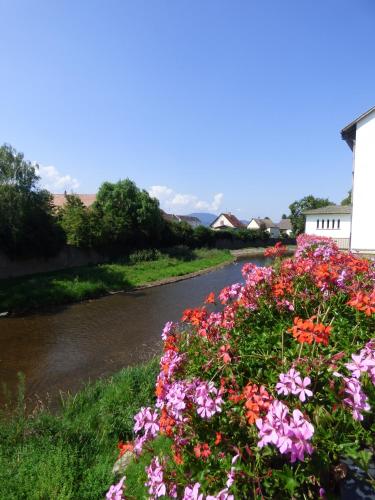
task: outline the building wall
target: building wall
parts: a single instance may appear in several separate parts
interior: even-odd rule
[[[330,237],[335,240],[339,248],[347,250],[349,249],[351,222],[351,214],[317,214],[315,215],[306,215],[305,233],[320,236]],[[332,221],[335,220],[335,229],[332,229]],[[337,229],[337,221],[340,220],[340,229]],[[319,219],[319,228],[317,228],[317,219]],[[322,220],[324,220],[324,229],[322,229]],[[329,227],[327,230],[327,220],[329,220]]]
[[[252,219],[248,225],[247,228],[251,230],[256,230],[260,228],[257,222],[253,219]]]
[[[280,231],[278,227],[269,227],[271,228],[267,228],[266,231],[267,232],[269,233],[271,238],[273,239],[281,237],[280,236]]]
[[[305,233],[320,236],[335,238],[350,238],[350,214],[315,214],[313,215],[306,215]],[[332,229],[332,220],[335,220],[335,229]],[[337,221],[340,220],[340,229],[337,229]],[[322,220],[325,220],[324,229],[322,229]],[[317,219],[319,219],[319,228],[317,228]],[[329,220],[329,229],[327,229],[327,220]]]
[[[352,251],[375,252],[375,109],[372,113],[357,123],[355,148],[354,149],[354,165],[353,188],[352,202],[353,202],[352,224],[351,247]]]
[[[213,229],[218,228],[224,225],[230,228],[232,228],[234,227],[228,220],[225,216],[221,215],[220,216],[217,220],[216,220],[212,226]]]

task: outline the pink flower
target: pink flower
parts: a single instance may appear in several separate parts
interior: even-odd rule
[[[160,463],[158,457],[154,457],[151,462],[150,466],[146,467],[146,471],[148,476],[148,481],[144,484],[149,487],[148,491],[151,499],[154,499],[166,495],[166,486],[163,481],[163,469]]]
[[[306,388],[311,384],[311,379],[308,377],[306,377],[302,380],[300,373],[293,368],[292,368],[285,374],[279,374],[279,381],[276,386],[276,390],[278,394],[288,395],[291,394],[295,395],[299,395],[299,398],[303,403],[306,399],[306,397],[310,397],[313,395],[312,391]]]
[[[221,406],[223,401],[218,391],[214,386],[213,382],[200,382],[196,388],[194,399],[197,405],[197,412],[200,417],[204,419],[209,419],[216,413],[221,412]]]
[[[125,480],[125,475],[116,485],[112,485],[109,489],[106,495],[106,499],[109,500],[123,500],[123,484]]]
[[[171,331],[172,330],[174,325],[173,322],[170,321],[166,323],[162,331],[162,335],[161,336],[163,341],[167,340],[168,336],[170,335]]]
[[[306,400],[306,397],[311,397],[313,394],[313,392],[305,387],[309,386],[311,383],[311,379],[308,377],[306,377],[302,380],[299,376],[295,378],[296,387],[293,393],[294,394],[299,394],[299,398],[302,403]]]
[[[186,486],[184,491],[184,495],[182,500],[203,500],[203,494],[199,494],[200,485],[201,484],[197,482],[192,486]]]

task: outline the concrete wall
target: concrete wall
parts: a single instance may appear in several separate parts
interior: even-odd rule
[[[375,252],[375,110],[370,114],[358,122],[356,132],[356,138],[354,150],[354,165],[353,188],[352,203],[353,201],[352,224],[351,249],[354,251],[367,252]]]
[[[43,273],[52,271],[98,263],[107,261],[109,259],[93,250],[84,250],[67,246],[62,249],[56,256],[46,259],[32,259],[12,261],[5,255],[0,252],[0,279],[15,277],[38,273]]]

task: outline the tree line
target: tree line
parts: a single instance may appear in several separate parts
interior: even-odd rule
[[[128,179],[122,180],[115,183],[105,182],[99,187],[95,202],[87,208],[76,194],[66,194],[64,206],[58,208],[54,207],[52,194],[39,186],[38,166],[26,160],[23,153],[17,152],[12,146],[5,144],[0,149],[0,250],[12,258],[47,257],[55,254],[66,244],[84,249],[93,248],[103,252],[117,252],[121,253],[135,249],[171,247],[177,245],[185,245],[190,247],[215,246],[218,239],[236,240],[246,244],[256,239],[269,237],[264,231],[247,231],[249,230],[215,232],[203,226],[193,228],[185,222],[173,223],[164,219],[157,199],[150,197],[147,191],[138,188],[134,182]]]

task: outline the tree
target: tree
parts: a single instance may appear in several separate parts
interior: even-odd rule
[[[93,217],[97,222],[95,226],[95,239],[101,246],[122,245],[129,247],[141,247],[151,245],[156,246],[160,240],[162,228],[164,224],[157,200],[150,197],[146,190],[140,190],[131,180],[127,179],[114,183],[106,182],[102,184],[98,192],[96,200],[92,207]]]
[[[34,165],[24,159],[24,154],[17,152],[11,145],[5,144],[0,148],[0,248],[11,257],[49,256],[57,252],[65,241],[64,235],[53,214],[52,195],[46,190],[39,189],[38,184],[39,178],[37,174],[38,165]]]
[[[341,201],[341,205],[348,206],[346,205],[351,205],[352,201],[352,190],[351,188],[348,192],[348,195]]]
[[[307,196],[294,202],[289,206],[290,212],[290,216],[293,232],[296,236],[299,234],[304,232],[305,226],[305,217],[303,214],[304,211],[310,209],[314,209],[323,207],[334,204],[327,199],[320,198],[316,198],[311,195]]]
[[[284,213],[283,215],[282,213],[282,218],[283,220],[287,219],[287,215]]]
[[[90,213],[89,211],[78,196],[74,194],[65,194],[66,201],[63,206],[59,209],[58,214],[59,223],[66,235],[67,243],[70,245],[78,247],[92,247],[92,234],[90,220]]]

